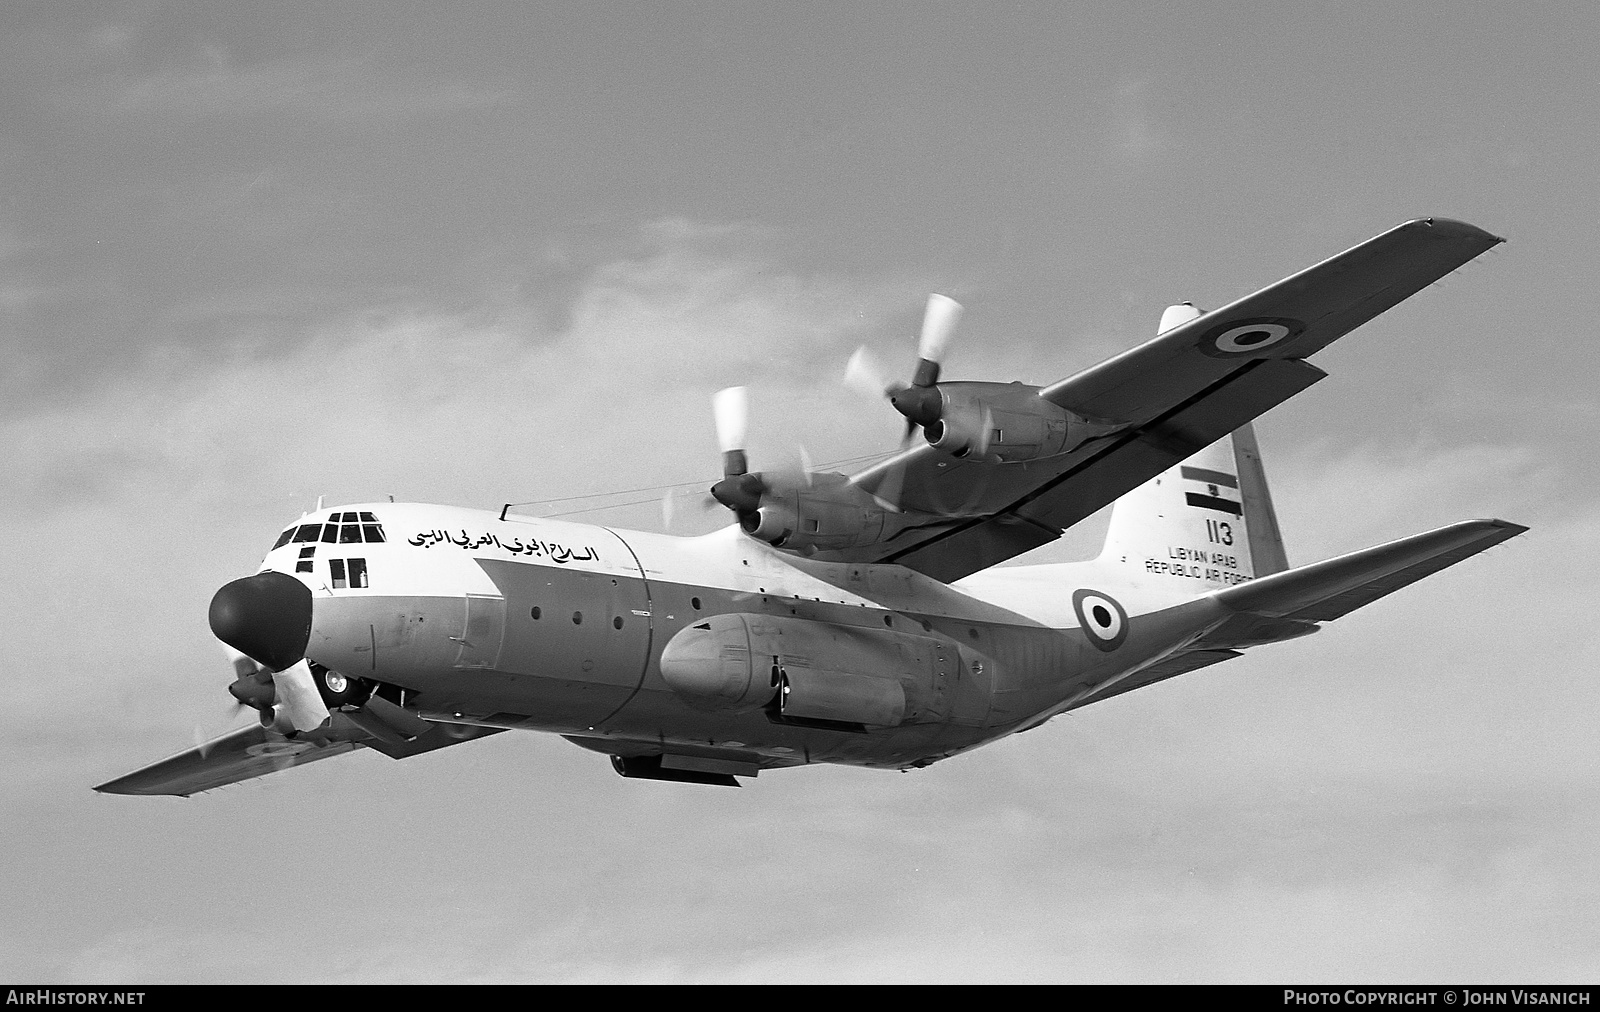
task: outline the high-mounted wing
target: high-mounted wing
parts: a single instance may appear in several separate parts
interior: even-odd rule
[[[354,722],[348,714],[337,710],[331,714],[330,725],[323,733],[292,738],[256,723],[94,787],[97,792],[114,794],[187,796],[366,747],[377,749],[392,758],[403,758],[499,732],[500,728],[432,722],[425,732],[407,741],[380,727],[378,735]]]
[[[1089,436],[1065,452],[1028,460],[959,459],[926,443],[854,476],[852,484],[895,505],[900,513],[873,544],[817,554],[832,561],[897,562],[944,581],[953,581],[1056,539],[1065,529],[1326,376],[1303,359],[1504,240],[1470,224],[1439,218],[1412,220],[1258,292],[1164,332],[1152,340],[1039,391],[1038,396],[1068,414]]]

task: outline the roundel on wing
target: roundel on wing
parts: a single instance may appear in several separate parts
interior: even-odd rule
[[[1100,650],[1109,652],[1119,647],[1126,638],[1129,624],[1126,612],[1117,601],[1105,593],[1088,589],[1080,589],[1073,594],[1073,606],[1083,631],[1091,644]]]
[[[270,741],[252,745],[246,748],[246,754],[260,758],[287,758],[308,750],[313,747],[310,743],[289,741],[275,742]]]
[[[1200,340],[1198,348],[1202,353],[1218,358],[1229,358],[1257,356],[1263,351],[1298,336],[1305,328],[1301,321],[1288,318],[1258,318],[1234,321],[1220,325],[1207,332]]]

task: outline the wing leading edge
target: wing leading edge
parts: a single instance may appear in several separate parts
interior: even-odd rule
[[[1474,226],[1442,218],[1412,220],[1251,295],[1167,331],[1156,338],[1040,391],[1040,397],[1087,420],[1112,426],[1115,430],[1058,456],[1017,463],[956,461],[923,444],[851,479],[874,494],[893,485],[898,503],[910,516],[923,516],[877,544],[827,556],[842,561],[897,562],[948,583],[1056,539],[1063,530],[1326,376],[1303,359],[1505,240]]]
[[[325,734],[292,738],[254,723],[95,787],[95,791],[110,794],[187,796],[368,747],[398,759],[496,733],[504,729],[434,722],[426,732],[408,741],[389,741],[374,735],[351,720],[346,713],[335,711]]]

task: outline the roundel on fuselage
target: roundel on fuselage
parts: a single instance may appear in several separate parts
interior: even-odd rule
[[[1073,594],[1073,606],[1082,629],[1089,642],[1098,649],[1108,652],[1117,649],[1126,638],[1129,624],[1126,612],[1116,600],[1103,592],[1083,588]]]
[[[1229,358],[1256,356],[1267,349],[1297,337],[1304,329],[1304,324],[1298,320],[1287,318],[1258,318],[1226,323],[1210,330],[1200,340],[1197,346],[1201,352],[1212,357]]]

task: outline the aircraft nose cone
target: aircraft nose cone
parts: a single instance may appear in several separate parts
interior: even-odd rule
[[[209,612],[209,625],[216,637],[274,672],[286,669],[302,658],[308,643],[312,621],[312,596],[310,590],[298,580],[286,574],[269,571],[228,583],[214,595]]]

